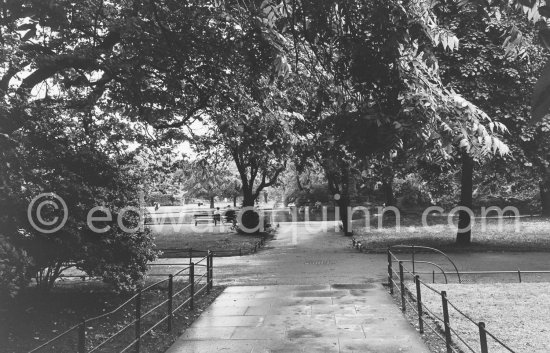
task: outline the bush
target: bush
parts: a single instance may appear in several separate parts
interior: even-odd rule
[[[326,204],[332,201],[332,196],[326,185],[320,185],[316,184],[307,189],[301,191],[297,191],[289,196],[289,201],[294,201],[297,207],[304,206],[315,206],[316,203]]]
[[[180,199],[172,194],[153,193],[147,197],[148,205],[152,205],[158,202],[160,206],[169,206],[180,205],[181,201]]]
[[[4,265],[2,279],[11,294],[25,282],[20,276],[24,273],[35,276],[38,288],[47,290],[54,286],[55,281],[68,266],[72,265],[90,275],[98,276],[122,289],[133,289],[139,285],[149,261],[154,260],[156,254],[152,237],[146,228],[133,232],[125,232],[123,227],[118,227],[118,213],[128,207],[138,208],[142,206],[142,200],[149,191],[141,188],[145,178],[142,171],[142,163],[134,154],[116,155],[100,143],[93,144],[79,122],[56,112],[38,109],[32,113],[37,119],[26,119],[24,128],[7,144],[0,143],[0,180],[6,184],[0,190],[0,232],[11,244],[2,249],[6,254],[0,254]],[[44,207],[40,212],[48,220],[63,219],[64,209],[67,215],[60,228],[50,227],[51,232],[38,230],[30,221],[39,213],[38,206],[48,201],[55,205],[57,198],[63,199],[63,205]],[[97,233],[88,226],[88,214],[95,206],[101,206],[113,213],[110,220],[95,222],[95,227],[106,231]],[[121,212],[122,223],[128,228],[136,228],[140,220],[135,212]],[[28,264],[24,259],[24,250],[32,259],[32,265],[23,271]],[[42,203],[33,203],[33,208],[27,210],[40,194]]]
[[[0,298],[13,297],[23,288],[27,286],[30,281],[30,277],[28,273],[28,268],[32,263],[31,259],[27,256],[26,252],[13,246],[6,237],[0,234]]]
[[[412,208],[417,207],[425,207],[435,203],[434,198],[428,186],[427,182],[424,182],[417,174],[410,174],[402,179],[396,179],[394,183],[394,190],[398,200],[398,207]]]

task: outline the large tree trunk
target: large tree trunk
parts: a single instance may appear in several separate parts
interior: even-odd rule
[[[471,210],[472,209],[473,181],[473,174],[474,162],[473,158],[466,153],[462,153],[461,187],[460,206],[465,207]],[[458,226],[459,230],[457,234],[456,243],[460,245],[467,245],[471,243],[471,221],[470,214],[465,211],[459,211],[459,219]]]
[[[243,202],[242,206],[245,207],[253,207],[255,204],[255,199],[254,194],[252,190],[247,190],[247,188],[244,188],[243,191]]]
[[[298,188],[298,190],[302,191],[304,190],[300,180],[300,176],[298,173],[295,177],[296,181],[296,184]]]
[[[335,205],[338,209],[338,212],[343,229],[344,235],[348,236],[352,235],[352,227],[348,225],[348,216],[351,217],[348,213],[348,208],[351,204],[349,194],[349,179],[350,175],[349,171],[349,167],[344,167],[342,170],[342,178],[330,172],[329,168],[325,168],[325,174],[327,178],[329,190],[334,195]],[[351,219],[349,223],[351,224]]]
[[[237,205],[237,197],[239,197],[235,195],[234,197],[233,195],[233,207],[236,207]]]
[[[541,216],[550,216],[550,168],[545,168],[542,172],[541,181],[540,179],[539,186],[541,202]]]
[[[540,186],[541,202],[542,207],[541,211],[541,215],[546,216],[550,216],[550,183],[545,185],[542,182]]]
[[[396,201],[395,196],[393,190],[393,180],[389,179],[391,180],[383,181],[383,189],[386,202],[386,206],[394,206],[396,205]]]
[[[342,191],[339,202],[341,220],[343,225],[343,231],[345,236],[352,236],[352,224],[351,219],[352,215],[348,213],[348,208],[351,204],[350,195],[350,172],[349,167],[343,169]]]
[[[338,206],[340,210],[340,218],[342,222],[344,236],[350,236],[352,235],[351,218],[348,223],[348,217],[352,217],[351,216],[348,212],[348,208],[350,205],[350,201],[348,196],[346,195],[341,195],[340,201],[339,199],[338,202]]]
[[[213,209],[215,208],[214,197],[215,196],[211,196],[210,201],[210,208]]]
[[[260,219],[259,215],[256,211],[250,210],[246,210],[240,215],[240,219],[239,232],[251,233],[253,229],[257,229],[259,225]],[[247,188],[243,188],[243,208],[248,207],[255,207],[255,202],[256,196],[253,191]]]
[[[542,208],[541,211],[541,215],[546,216],[550,216],[550,177],[546,177],[539,183],[540,189],[541,204]]]

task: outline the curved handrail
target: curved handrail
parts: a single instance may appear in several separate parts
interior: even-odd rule
[[[460,273],[456,265],[452,259],[446,254],[442,251],[438,249],[430,247],[425,246],[411,245],[404,245],[398,244],[400,245],[394,245],[390,247],[390,251],[393,248],[405,248],[412,249],[414,255],[414,250],[415,248],[419,249],[423,249],[433,251],[443,256],[451,263],[454,268],[458,278],[459,283],[461,283],[461,280]],[[419,262],[421,261],[417,261],[415,262]]]
[[[426,261],[414,261],[417,263],[424,263],[432,265],[436,267],[441,271],[444,276],[446,284],[448,284],[448,281],[446,273],[441,266],[438,265],[432,262]],[[401,262],[413,262],[413,260],[398,260]]]

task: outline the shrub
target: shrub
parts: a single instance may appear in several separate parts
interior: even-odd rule
[[[30,281],[30,277],[28,274],[28,268],[32,263],[31,259],[27,256],[26,252],[13,246],[5,236],[0,235],[0,298],[13,297],[23,288],[27,286]]]
[[[309,188],[301,191],[297,191],[289,196],[289,201],[293,200],[298,207],[303,206],[314,206],[318,201],[322,204],[326,204],[332,201],[332,196],[327,186],[323,185],[315,184]]]

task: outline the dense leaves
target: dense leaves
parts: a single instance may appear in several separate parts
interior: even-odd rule
[[[481,163],[499,155],[490,168],[503,170],[512,162],[542,171],[542,181],[549,179],[547,145],[538,142],[549,130],[545,121],[535,128],[528,127],[524,97],[531,89],[544,56],[533,44],[548,43],[547,6],[538,1],[400,1],[396,0],[196,1],[162,0],[109,2],[90,0],[80,2],[27,0],[3,2],[1,15],[0,92],[0,196],[2,236],[19,249],[27,249],[33,271],[50,283],[69,264],[124,286],[134,286],[154,256],[152,240],[145,230],[130,234],[112,222],[110,230],[100,236],[87,231],[86,214],[94,206],[105,206],[114,212],[139,203],[139,192],[183,191],[208,197],[243,192],[243,206],[252,206],[265,189],[275,185],[291,160],[297,171],[323,169],[330,191],[346,211],[362,181],[384,184],[389,205],[394,203],[391,187],[394,177],[407,178],[417,165],[449,175],[460,161]],[[40,192],[54,192],[66,201],[70,212],[67,225],[55,235],[35,233],[26,217],[26,205]],[[548,111],[548,69],[534,88],[533,115],[540,121]],[[197,161],[186,165],[175,152],[186,141],[198,155]],[[536,25],[536,31],[517,18],[517,9]],[[139,219],[126,213],[125,223],[138,226]]]

